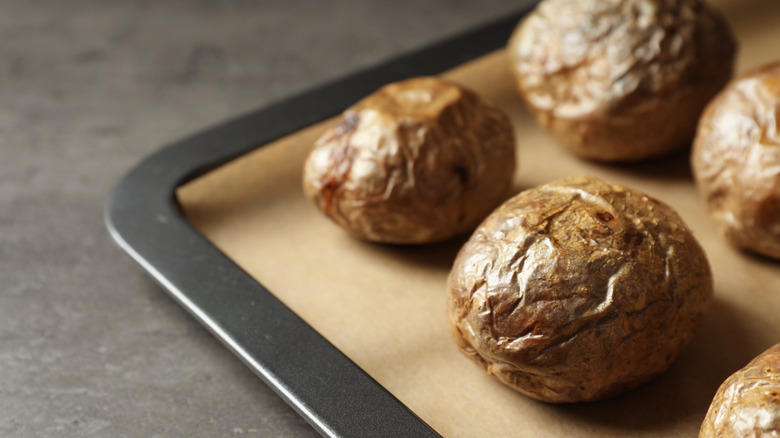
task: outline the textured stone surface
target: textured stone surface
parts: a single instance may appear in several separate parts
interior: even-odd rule
[[[297,0],[284,2],[224,1],[16,0],[0,0],[0,237],[0,437],[53,436],[171,437],[182,436],[316,436],[315,432],[280,399],[168,297],[144,272],[112,243],[103,225],[102,208],[114,185],[137,161],[173,140],[340,75],[511,11],[521,3],[502,0],[467,2],[456,0],[374,2]]]

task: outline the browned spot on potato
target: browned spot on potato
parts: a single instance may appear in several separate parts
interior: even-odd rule
[[[604,222],[608,222],[614,219],[614,217],[610,212],[606,211],[602,212],[596,213],[596,217],[601,221]]]
[[[770,227],[773,225],[780,223],[780,199],[774,196],[770,196],[760,202],[757,209],[756,224],[760,227]]]

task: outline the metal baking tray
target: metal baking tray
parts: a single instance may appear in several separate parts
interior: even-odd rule
[[[516,23],[531,9],[533,2],[528,2],[518,12],[423,49],[397,58],[225,123],[169,145],[144,160],[128,173],[115,188],[105,209],[105,222],[113,238],[131,256],[174,298],[323,435],[336,437],[395,436],[439,436],[436,432],[384,388],[212,244],[185,220],[176,200],[177,188],[212,169],[294,132],[335,115],[384,84],[411,77],[437,74],[504,46]]]

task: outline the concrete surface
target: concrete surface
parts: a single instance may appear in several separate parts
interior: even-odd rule
[[[0,0],[0,437],[54,436],[161,437],[263,436],[286,437],[316,436],[315,432],[255,376],[171,300],[106,234],[102,217],[103,206],[116,181],[139,160],[170,141],[301,90],[513,10],[520,3],[506,0],[282,1],[156,0]]]

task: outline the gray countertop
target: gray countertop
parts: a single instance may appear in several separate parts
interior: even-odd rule
[[[110,240],[103,224],[102,209],[115,183],[137,162],[169,142],[336,77],[505,14],[523,3],[504,0],[464,1],[460,0],[330,1],[242,1],[0,0],[0,367],[0,437],[53,436],[170,437],[183,436],[317,436],[305,422],[180,307]]]

